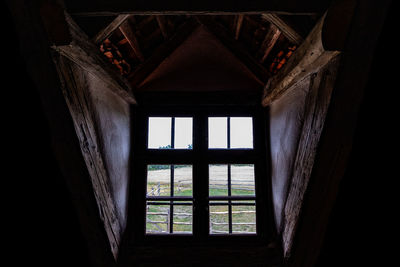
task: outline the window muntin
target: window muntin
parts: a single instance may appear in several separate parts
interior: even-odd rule
[[[264,163],[265,157],[263,140],[259,136],[265,136],[263,132],[258,132],[262,127],[263,115],[255,110],[249,112],[235,111],[231,114],[225,110],[216,112],[212,111],[193,112],[188,110],[166,113],[160,110],[154,112],[147,108],[138,117],[141,125],[148,127],[149,117],[171,118],[171,131],[172,133],[172,118],[192,118],[192,149],[152,149],[147,147],[148,131],[137,132],[139,149],[136,155],[140,166],[157,165],[193,165],[192,196],[189,200],[185,195],[176,196],[176,192],[173,200],[168,196],[161,196],[155,200],[153,195],[147,198],[143,197],[134,208],[137,211],[141,210],[143,215],[147,218],[147,210],[148,205],[160,204],[160,201],[167,201],[162,204],[169,207],[169,216],[173,216],[169,223],[171,230],[166,230],[165,225],[159,233],[146,231],[145,217],[142,230],[136,227],[134,239],[138,242],[156,240],[171,242],[191,237],[193,241],[202,236],[201,240],[215,239],[225,243],[223,236],[237,236],[231,240],[242,240],[242,236],[249,236],[244,240],[264,240],[268,230],[267,213],[267,206],[259,204],[258,197],[266,202],[266,192],[262,188],[267,187],[266,181],[259,181],[257,177],[265,176]],[[224,118],[227,122],[233,118],[251,118],[252,148],[234,148],[214,149],[208,147],[209,118],[217,118]],[[254,180],[254,186],[249,186],[246,194],[243,189],[237,196],[235,185],[231,185],[231,196],[227,200],[227,182],[225,182],[225,192],[212,196],[209,192],[209,165],[225,165],[225,169],[229,163],[234,174],[236,165],[254,165],[254,173],[245,179]],[[225,233],[215,233],[209,229],[212,218],[210,208],[218,204],[226,207],[225,214],[228,218],[225,225],[226,229]],[[179,220],[173,210],[179,203],[191,208],[191,230],[175,228],[173,222],[187,223],[188,218]],[[253,213],[252,217],[248,214],[246,221],[242,215],[242,219],[236,215],[237,206],[246,206],[247,210],[252,209],[249,213]],[[228,143],[232,137],[227,125],[225,133]],[[248,229],[240,228],[243,223],[252,228]],[[139,171],[138,177],[143,177],[143,171]],[[166,222],[166,214],[160,221]],[[257,199],[255,194],[249,192],[257,191]],[[258,189],[255,190],[256,180]],[[230,179],[235,180],[233,174]],[[180,235],[186,237],[172,237]],[[171,134],[171,139],[176,137]],[[141,166],[139,170],[145,170]],[[256,113],[257,119],[253,117]],[[254,211],[257,211],[257,217]]]

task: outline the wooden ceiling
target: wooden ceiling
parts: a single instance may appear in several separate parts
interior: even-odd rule
[[[309,33],[322,14],[318,13],[313,13],[302,15],[287,15],[267,13],[248,14],[244,13],[218,15],[212,14],[202,15],[192,14],[188,15],[182,14],[167,15],[163,14],[148,14],[144,15],[122,14],[115,16],[91,16],[77,15],[72,17],[78,24],[98,46],[123,76],[127,77],[134,86],[139,84],[170,54],[185,40],[196,27],[202,24],[212,33],[252,71],[259,80],[265,83],[284,66],[288,59]],[[109,45],[104,43],[105,40],[110,41]]]

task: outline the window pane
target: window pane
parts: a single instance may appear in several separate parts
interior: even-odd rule
[[[173,233],[182,234],[192,234],[192,225],[193,209],[192,205],[174,205],[173,208]]]
[[[209,141],[208,147],[211,148],[227,148],[227,117],[212,117],[208,118],[208,143]]]
[[[232,205],[232,234],[256,234],[256,211],[255,206],[246,206],[242,205],[238,206]]]
[[[209,165],[209,196],[228,196],[228,165]]]
[[[148,142],[148,148],[153,149],[167,149],[171,148],[171,118],[169,117],[149,117]]]
[[[165,202],[166,205],[156,205],[148,204],[146,210],[146,233],[158,234],[162,234],[169,233],[170,210],[170,207],[169,202]]]
[[[171,165],[148,165],[147,176],[147,196],[170,196],[171,192],[171,187],[170,183],[171,179],[171,173],[170,169]]]
[[[254,165],[252,164],[234,164],[232,165],[231,166],[231,191],[232,195],[255,195],[255,188],[254,169]]]
[[[193,195],[192,190],[192,165],[174,165],[174,196],[191,196]]]
[[[212,234],[229,234],[229,215],[228,206],[226,205],[210,205],[209,209],[210,213],[210,218],[209,233]]]
[[[252,117],[231,117],[230,120],[230,148],[253,148],[253,121]]]
[[[192,118],[175,118],[175,125],[174,148],[179,149],[192,149],[192,128],[193,130],[192,123]]]

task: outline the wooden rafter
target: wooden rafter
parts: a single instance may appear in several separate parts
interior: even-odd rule
[[[304,41],[303,37],[299,34],[289,25],[280,17],[276,14],[269,13],[267,14],[262,14],[261,17],[265,20],[276,26],[289,41],[297,45],[299,45]]]
[[[179,26],[175,33],[169,37],[169,39],[159,46],[148,59],[133,72],[128,78],[130,82],[133,86],[139,86],[142,81],[156,69],[158,65],[184,41],[190,34],[198,24],[195,19],[188,19],[186,22]]]
[[[243,23],[244,15],[242,14],[240,14],[235,17],[236,24],[235,31],[235,39],[237,40],[239,39],[240,31]]]
[[[167,39],[169,35],[168,24],[166,20],[165,16],[156,15],[156,19],[161,32],[165,40],[166,39]]]
[[[119,29],[128,42],[134,53],[141,62],[145,61],[144,60],[144,57],[142,53],[140,48],[139,43],[134,32],[132,28],[132,26],[129,22],[129,20],[126,20],[125,22],[120,25]]]
[[[326,14],[325,14],[317,24],[303,43],[294,53],[280,72],[269,80],[267,85],[264,89],[264,94],[262,102],[263,106],[267,106],[287,92],[289,90],[293,88],[295,84],[302,81],[303,79],[311,74],[316,72],[324,66],[334,57],[340,52],[338,51],[329,51],[325,50],[322,38],[322,31]]]
[[[68,13],[64,12],[59,15],[49,16],[43,19],[44,26],[49,34],[52,44],[51,48],[75,63],[88,72],[97,77],[105,83],[109,89],[121,97],[126,101],[133,104],[137,103],[133,95],[131,86],[125,78],[124,78],[109,64],[96,46],[78,26]]]
[[[128,15],[124,14],[122,15],[118,15],[112,22],[99,32],[96,35],[93,39],[92,39],[94,43],[99,44],[105,40],[107,38],[123,23],[132,15]]]
[[[247,52],[243,46],[237,41],[225,27],[215,21],[211,19],[206,16],[196,16],[196,18],[228,48],[255,76],[261,83],[265,83],[269,79],[269,74],[267,70]]]
[[[271,24],[260,48],[260,53],[259,53],[261,56],[260,62],[263,63],[271,51],[275,44],[279,38],[281,34],[281,32],[277,27],[272,24]]]

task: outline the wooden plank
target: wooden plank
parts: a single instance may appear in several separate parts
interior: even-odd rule
[[[268,81],[268,83],[264,89],[264,95],[262,101],[263,107],[268,105],[280,97],[292,88],[294,88],[294,85],[311,74],[315,73],[330,61],[334,57],[340,53],[339,51],[325,51],[322,36],[322,31],[326,14],[325,14],[317,24],[306,39],[290,58],[284,68]]]
[[[89,0],[85,1],[75,0],[66,1],[67,10],[74,15],[82,15],[91,16],[95,15],[126,14],[176,14],[190,14],[194,15],[209,14],[225,14],[229,12],[233,13],[238,12],[278,12],[281,14],[299,14],[322,13],[327,9],[331,1],[327,0],[306,0],[302,1],[282,0],[272,0],[268,1],[262,0],[254,0],[250,2],[242,1],[237,1],[233,2],[229,0],[222,0],[218,1],[212,0],[207,0],[191,2],[176,0],[167,1],[157,0],[139,0],[135,1],[125,0],[115,0],[111,2],[107,0]]]
[[[194,19],[190,19],[184,23],[185,24],[180,25],[174,34],[167,40],[156,49],[150,57],[131,74],[128,78],[133,86],[139,86],[142,81],[155,70],[162,61],[168,56],[187,38],[197,25],[198,25]]]
[[[262,64],[268,56],[275,44],[279,38],[281,34],[281,32],[277,27],[272,24],[271,24],[266,35],[260,48],[260,54],[262,55],[260,61]]]
[[[103,42],[106,39],[123,23],[132,15],[122,14],[124,15],[119,15],[108,25],[102,30],[98,33],[97,32],[96,36],[92,39],[95,44],[99,44]]]
[[[289,257],[291,252],[291,248],[299,217],[305,193],[308,185],[315,159],[317,146],[319,142],[329,105],[339,63],[339,55],[329,63],[326,68],[310,76],[310,87],[305,104],[304,120],[293,168],[293,172],[287,200],[285,206],[283,216],[284,225],[282,231],[283,246],[285,257]]]
[[[79,140],[82,154],[86,163],[87,168],[89,172],[92,184],[101,218],[104,224],[114,257],[117,258],[122,234],[121,228],[119,224],[116,210],[111,193],[108,174],[104,164],[103,158],[100,151],[99,140],[97,136],[95,123],[92,117],[93,111],[91,109],[85,77],[81,68],[77,67],[75,63],[60,55],[55,55],[54,59],[62,84],[62,90],[71,115],[74,123],[75,131]]]
[[[97,77],[105,83],[109,89],[121,97],[129,103],[136,104],[136,101],[133,95],[131,86],[128,81],[119,74],[105,58],[94,44],[79,27],[68,14],[58,9],[56,15],[44,16],[42,18],[47,31],[52,37],[54,32],[58,32],[60,27],[54,27],[54,21],[58,22],[57,24],[61,25],[64,34],[56,39],[50,40],[53,44],[51,47],[56,51],[74,62],[82,68]],[[53,9],[57,10],[55,6]]]
[[[265,14],[262,14],[261,17],[265,20],[276,26],[288,40],[294,44],[299,45],[304,41],[300,34],[299,34],[289,25],[280,17],[276,14],[269,13]]]
[[[128,42],[138,59],[142,62],[145,60],[140,48],[139,43],[133,30],[132,31],[132,27],[128,20],[125,21],[125,22],[120,25],[119,29]]]
[[[254,75],[261,83],[266,83],[270,76],[267,70],[247,52],[245,48],[239,43],[225,27],[211,19],[206,16],[196,16],[200,23],[201,23],[213,34],[220,40],[222,44],[226,46]]]
[[[236,41],[237,40],[239,39],[240,31],[242,26],[244,15],[242,14],[238,14],[240,15],[237,15],[235,20],[236,20],[235,37]]]

